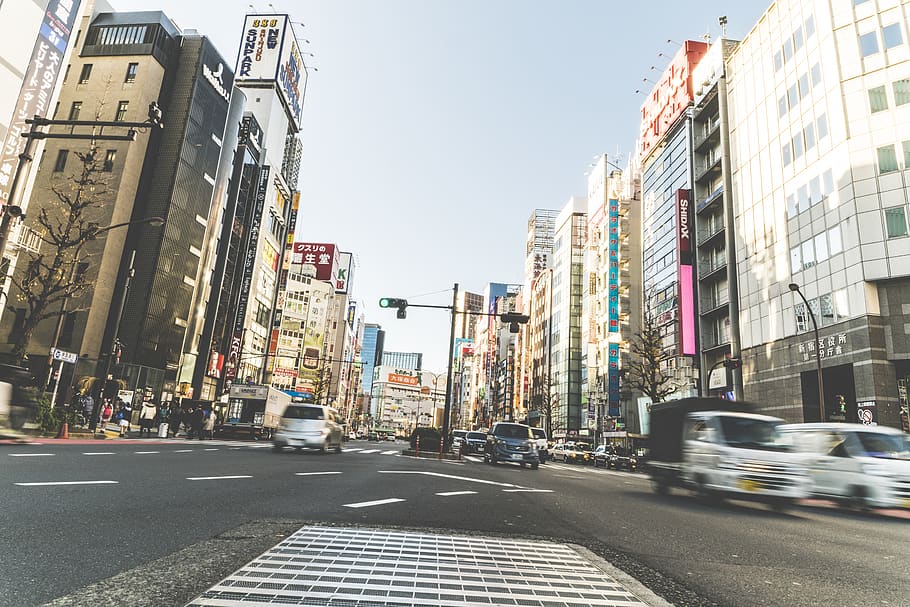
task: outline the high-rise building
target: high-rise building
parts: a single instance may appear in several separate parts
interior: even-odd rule
[[[168,399],[176,392],[177,374],[188,326],[193,322],[193,301],[206,278],[212,224],[216,223],[212,193],[227,182],[227,175],[218,171],[230,97],[232,74],[208,39],[194,31],[181,32],[162,12],[102,13],[83,19],[78,56],[74,54],[60,97],[57,118],[141,122],[146,119],[150,102],[158,101],[165,116],[165,129],[155,129],[131,142],[92,142],[63,139],[49,140],[40,163],[24,231],[41,232],[40,210],[57,213],[54,191],[86,167],[85,159],[94,159],[97,171],[96,202],[84,210],[84,219],[100,226],[133,224],[104,232],[104,237],[84,244],[90,258],[79,271],[95,286],[86,295],[67,301],[67,313],[36,327],[28,350],[44,360],[51,344],[83,355],[75,372],[77,376],[91,376],[108,371],[132,390],[151,386],[159,397]],[[20,329],[18,314],[4,316],[2,332],[9,336]],[[152,217],[163,217],[166,225],[157,227],[142,221]]]
[[[767,411],[795,421],[833,419],[899,426],[900,408],[907,406],[907,385],[910,380],[910,308],[910,239],[907,176],[910,169],[910,42],[905,3],[800,1],[784,0],[774,2],[729,58],[728,81],[734,197],[736,217],[743,361],[746,397],[761,402]]]
[[[367,395],[371,394],[371,390],[373,379],[373,370],[376,365],[381,364],[384,346],[384,339],[385,333],[378,324],[372,323],[368,323],[364,325],[361,352],[361,360],[363,368],[362,379],[362,392]]]
[[[692,100],[692,71],[707,50],[708,44],[696,41],[685,41],[663,73],[643,105],[638,155],[641,167],[642,201],[642,225],[643,305],[645,320],[656,326],[664,338],[665,360],[661,371],[671,378],[676,398],[697,394],[698,385],[694,243],[691,193],[693,176],[691,170],[691,119],[689,110]]]

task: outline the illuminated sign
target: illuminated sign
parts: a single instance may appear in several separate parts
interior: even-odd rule
[[[316,279],[324,281],[333,282],[337,276],[340,263],[339,259],[340,255],[336,245],[325,243],[315,243],[295,242],[293,245],[291,263],[295,264],[312,266],[316,272]]]
[[[419,382],[418,378],[415,376],[396,373],[389,373],[388,378],[388,383],[400,384],[402,385],[417,386]]]
[[[694,271],[693,264],[694,248],[692,244],[692,210],[689,190],[681,189],[676,191],[677,211],[678,284],[679,300],[680,304],[679,317],[681,334],[680,351],[682,355],[694,355],[696,351],[694,289]]]
[[[611,198],[608,202],[609,206],[608,219],[608,333],[619,333],[619,201]]]
[[[351,273],[353,260],[353,254],[346,252],[339,252],[339,263],[335,271],[333,278],[333,284],[336,294],[345,294],[349,292],[350,288]]]
[[[620,355],[619,344],[615,343],[610,343],[608,347],[608,416],[617,418],[620,414]]]

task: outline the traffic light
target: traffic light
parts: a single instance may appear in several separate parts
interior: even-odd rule
[[[509,324],[510,333],[519,333],[519,324],[526,324],[529,320],[529,316],[516,313],[504,313],[500,315],[501,322]]]
[[[741,358],[735,357],[730,357],[725,359],[724,364],[725,368],[733,370],[733,369],[737,369],[741,367],[742,362]]]
[[[397,315],[398,319],[406,319],[406,310],[408,303],[406,299],[392,298],[382,298],[378,301],[381,308],[398,308]]]

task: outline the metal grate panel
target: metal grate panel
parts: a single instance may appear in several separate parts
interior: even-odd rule
[[[298,605],[336,607],[482,607],[500,606],[555,607],[642,607],[645,603],[566,544],[470,536],[440,535],[387,530],[306,526],[195,599],[186,607],[260,607],[264,605]]]

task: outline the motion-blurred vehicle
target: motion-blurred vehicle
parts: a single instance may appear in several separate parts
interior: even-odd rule
[[[550,459],[555,460],[564,460],[565,453],[566,447],[566,443],[560,442],[555,444],[549,449],[549,453]]]
[[[804,454],[812,483],[811,492],[814,497],[832,499],[858,509],[869,508],[910,508],[910,436],[895,428],[847,423],[810,423],[781,425],[779,429],[799,453]]]
[[[337,453],[342,452],[343,433],[338,412],[330,407],[320,405],[291,403],[283,412],[277,429],[273,435],[273,450],[280,452],[285,447],[292,447],[299,451],[303,448],[317,449],[323,453],[332,448]]]
[[[531,431],[535,438],[539,457],[541,463],[543,463],[549,458],[548,441],[546,432],[543,428],[531,427]]]
[[[637,458],[631,450],[625,447],[615,447],[609,458],[608,463],[609,468],[616,470],[625,470],[633,472],[636,471],[638,463]]]
[[[563,455],[563,462],[568,463],[589,464],[594,462],[594,454],[591,444],[580,442],[575,443],[567,443]]]
[[[487,434],[483,432],[475,431],[469,431],[465,436],[462,445],[462,454],[483,453],[487,435]]]
[[[468,431],[461,429],[457,429],[452,431],[452,441],[451,448],[454,453],[459,453],[462,449],[464,438]]]
[[[539,458],[536,447],[536,442],[529,426],[510,422],[496,422],[487,437],[484,452],[484,462],[492,464],[502,461],[518,463],[523,467],[527,465],[536,470],[539,466]]]
[[[777,429],[784,421],[774,417],[751,413],[755,406],[748,403],[712,398],[689,398],[651,405],[650,452],[648,466],[654,491],[662,495],[675,485],[691,489],[704,499],[721,499],[725,497],[768,502],[775,506],[782,506],[808,496],[810,483],[803,457],[794,452]]]
[[[596,447],[593,453],[593,463],[594,467],[600,467],[609,468],[609,460],[613,453],[613,447],[610,445],[603,445],[603,444]]]

